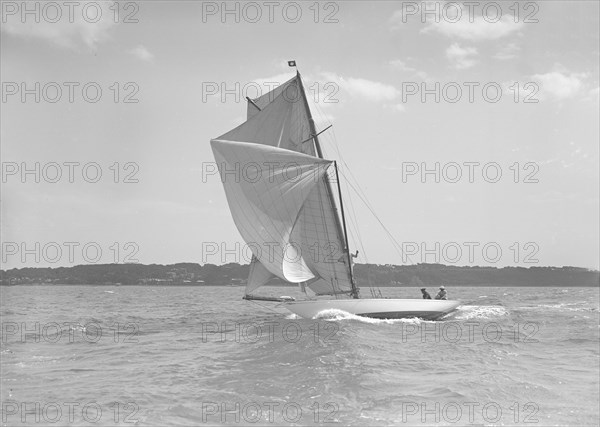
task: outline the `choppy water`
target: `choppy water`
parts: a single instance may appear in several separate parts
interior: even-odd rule
[[[2,288],[2,373],[1,392],[3,425],[213,425],[217,424],[288,425],[336,424],[343,425],[598,425],[599,413],[599,294],[597,288],[450,288],[450,296],[465,302],[458,311],[435,323],[416,320],[371,320],[340,313],[324,313],[321,319],[303,320],[269,304],[259,305],[241,300],[242,287],[214,287],[15,286]],[[408,290],[383,288],[386,296],[407,297]],[[290,288],[273,289],[274,295],[293,294]]]

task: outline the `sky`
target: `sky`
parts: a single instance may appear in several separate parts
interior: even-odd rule
[[[303,77],[318,128],[334,125],[321,136],[326,158],[340,160],[351,248],[360,250],[358,262],[405,264],[425,262],[473,266],[572,266],[599,269],[599,5],[596,1],[480,2],[471,6],[454,2],[228,2],[225,11],[222,2],[76,2],[71,10],[62,3],[27,2],[2,2],[1,52],[2,268],[51,267],[114,262],[169,263],[190,262],[219,264],[248,261],[248,253],[233,223],[220,179],[215,173],[209,141],[244,121],[246,96],[255,97],[295,75],[287,60],[295,60]]]

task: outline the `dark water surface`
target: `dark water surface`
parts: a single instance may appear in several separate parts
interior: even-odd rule
[[[438,323],[415,320],[367,320],[339,312],[324,313],[320,319],[308,320],[296,318],[284,309],[268,303],[260,304],[242,301],[243,287],[16,286],[0,288],[2,300],[1,391],[3,425],[314,425],[598,425],[599,413],[599,295],[598,288],[450,288],[449,295],[465,304]],[[384,288],[385,297],[418,297],[418,290]],[[270,288],[274,295],[293,295],[291,288]]]

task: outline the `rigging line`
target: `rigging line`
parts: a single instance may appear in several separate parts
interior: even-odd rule
[[[363,243],[360,231],[360,227],[358,225],[357,218],[353,202],[348,191],[346,191],[347,195],[346,199],[350,201],[351,211],[352,209],[352,215],[348,217],[350,217],[350,225],[353,227],[349,229],[350,233],[358,247],[362,252],[364,260],[368,265],[369,261],[366,250]],[[367,279],[368,287],[372,287],[372,281]]]
[[[355,188],[351,185],[353,189],[357,194],[361,200],[369,210],[375,218],[391,240],[392,244],[401,257],[408,259],[412,264],[412,260],[407,256],[405,256],[401,248],[401,246],[396,240],[392,234],[389,230],[384,224],[372,208],[368,204],[368,203],[358,192]]]
[[[353,198],[351,197],[346,197],[349,201],[350,208],[352,212],[352,214],[350,217],[351,223],[354,227],[356,231],[356,240],[358,244],[366,259],[366,252],[363,244],[362,237],[360,232],[360,228],[358,226],[357,217],[354,205]],[[349,194],[349,190],[346,190],[347,194]],[[343,170],[342,169],[342,174],[344,174]]]
[[[360,232],[360,228],[358,226],[356,214],[352,197],[348,197],[348,198],[352,212],[352,216],[350,216],[350,221],[353,229],[351,229],[354,239],[358,245],[365,256],[366,260],[366,251],[362,240],[362,236]],[[337,156],[345,166],[348,170],[349,169],[348,165],[347,165],[339,148],[339,145],[337,141],[337,137],[335,135],[335,131],[332,131],[332,136],[327,139],[333,142],[331,144],[337,153]],[[348,195],[349,193],[347,187],[345,191]],[[320,107],[317,111],[321,112]],[[347,183],[342,183],[347,186]]]
[[[375,211],[361,187],[359,182],[353,174],[351,170],[343,159],[341,159],[346,169],[349,173],[350,177],[345,176],[346,175],[342,172],[346,178],[346,181],[349,186],[353,187],[353,189],[366,206],[371,212],[386,232],[392,241],[396,246],[396,250],[400,253],[401,257],[408,259],[412,264],[412,261],[409,256],[405,256],[400,246],[391,233],[376,214]],[[351,181],[354,181],[356,185],[360,191],[352,186]]]
[[[364,259],[366,264],[370,263],[369,262],[369,258],[366,250],[365,250],[360,231],[360,229],[358,226],[357,217],[353,201],[353,197],[346,197],[350,202],[352,213],[351,219],[352,223],[356,229],[357,236],[356,240],[363,254]],[[374,291],[372,289],[374,286],[370,276],[367,274],[367,282],[368,286],[371,290],[372,295],[375,297]],[[349,193],[349,191],[346,192]]]
[[[360,228],[358,224],[358,218],[356,212],[355,205],[352,197],[348,196],[350,208],[352,213],[351,219],[353,226],[356,231],[356,241],[362,252],[365,262],[367,263],[369,262],[367,249],[365,249]],[[346,190],[348,194],[351,193],[347,190]]]
[[[362,252],[366,260],[366,254],[362,240],[360,232],[356,218],[356,213],[354,208],[354,204],[352,201],[352,197],[347,196],[346,199],[349,200],[350,210],[351,208],[352,215],[349,215],[351,229],[350,227],[351,237],[352,235],[353,239]]]
[[[374,211],[368,202],[347,179],[348,184],[356,193],[361,200],[373,215],[382,227],[394,244],[393,245],[402,257],[408,259],[412,263],[410,257],[404,255],[400,245],[393,236],[392,234],[383,223]]]
[[[339,148],[339,143],[338,145],[337,139],[335,135],[335,130],[332,130],[332,132],[333,136],[327,135],[325,135],[325,139],[332,142],[330,145],[334,148],[338,158],[343,162],[343,158]],[[314,103],[315,107],[315,108],[320,116],[322,116],[325,120],[324,114],[318,104],[319,103]],[[319,131],[318,136],[333,126],[331,123],[329,126],[328,126],[320,132]],[[322,149],[324,148],[323,146]]]
[[[351,198],[347,198],[350,200],[351,207],[353,212],[353,216],[350,216],[350,226],[353,227],[347,230],[352,237],[355,242],[358,242],[360,248],[364,253],[364,247],[360,238],[360,232],[357,224],[355,218],[355,214],[354,209]],[[335,181],[339,180],[339,178],[336,174]],[[350,252],[350,246],[346,249]],[[350,193],[346,190],[346,194]]]

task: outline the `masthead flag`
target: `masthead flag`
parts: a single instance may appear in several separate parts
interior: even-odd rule
[[[288,66],[291,67],[296,67],[296,61],[294,60],[290,60],[292,61],[288,61]]]

